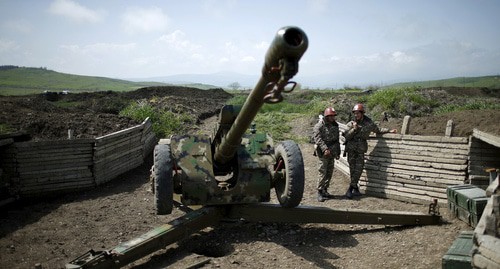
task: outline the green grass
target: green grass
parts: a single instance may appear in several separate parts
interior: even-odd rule
[[[178,134],[185,133],[187,126],[194,124],[192,116],[185,114],[177,114],[170,111],[160,110],[145,102],[133,102],[128,106],[120,112],[120,115],[129,117],[138,121],[142,121],[149,117],[152,123],[153,132],[159,137],[164,138],[174,134]]]
[[[446,79],[425,81],[421,81],[400,83],[392,84],[383,88],[389,88],[412,87],[420,87],[424,88],[433,87],[464,87],[481,88],[500,89],[500,75],[494,76],[468,77],[459,77]]]
[[[40,93],[44,91],[61,91],[68,90],[72,92],[114,91],[129,91],[149,86],[167,85],[167,84],[155,82],[133,82],[124,80],[101,77],[84,76],[60,73],[42,68],[16,67],[18,68],[0,68],[0,95],[20,95]]]
[[[5,134],[10,133],[14,131],[14,129],[7,125],[2,123],[0,123],[0,135],[3,134]]]
[[[487,102],[479,100],[472,100],[467,103],[468,104],[460,105],[455,105],[453,104],[441,106],[437,109],[435,113],[437,114],[441,114],[448,113],[456,111],[473,110],[485,110],[489,109],[496,110],[500,110],[500,105],[499,103]]]

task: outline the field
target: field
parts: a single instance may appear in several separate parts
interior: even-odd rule
[[[219,226],[208,228],[180,242],[130,264],[126,268],[325,268],[441,268],[441,259],[460,231],[473,229],[461,221],[451,218],[446,208],[440,208],[444,221],[443,225],[410,227],[365,225],[251,223],[240,220],[223,223]],[[184,213],[176,208],[171,216],[155,216],[149,177],[151,162],[149,158],[144,165],[120,176],[108,184],[87,192],[67,194],[61,196],[15,204],[2,211],[0,226],[0,268],[31,268],[38,264],[45,268],[63,268],[64,264],[91,249],[98,250],[110,249],[119,244],[142,234]],[[44,96],[0,97],[0,121],[13,131],[27,131],[36,140],[54,140],[66,138],[68,128],[75,128],[75,135],[82,137],[93,137],[136,125],[136,121],[117,115],[117,111],[132,101],[137,102],[144,101],[192,115],[196,123],[187,127],[186,132],[210,133],[215,126],[218,109],[232,96],[221,90],[202,91],[175,87],[134,91],[127,93],[93,93],[63,96],[58,102],[47,101]],[[353,200],[343,198],[349,180],[339,171],[335,171],[331,192],[336,198],[323,203],[316,202],[317,157],[312,156],[313,146],[306,142],[299,142],[305,163],[306,187],[302,204],[340,208],[352,208],[370,210],[393,210],[427,213],[428,206],[366,196]],[[500,109],[459,111],[413,118],[410,133],[424,135],[443,135],[447,119],[453,119],[456,124],[456,136],[467,136],[475,128],[500,136]],[[498,103],[498,93],[486,93],[477,89],[465,89],[451,93],[444,89],[433,89],[428,92],[435,98],[443,97],[442,103],[462,102],[472,95]],[[287,123],[297,138],[309,137],[317,116],[296,117]],[[334,107],[351,107],[357,95],[338,95],[332,100]],[[382,124],[400,130],[402,119],[393,117]],[[320,97],[328,100],[333,97],[328,93]],[[348,114],[348,110],[338,110]]]

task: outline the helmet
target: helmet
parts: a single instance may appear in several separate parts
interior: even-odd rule
[[[324,114],[325,117],[331,115],[336,116],[337,114],[335,110],[333,109],[335,108],[329,107],[325,109]]]
[[[355,111],[359,111],[363,113],[365,112],[363,104],[357,104],[353,107],[352,111],[354,112]]]

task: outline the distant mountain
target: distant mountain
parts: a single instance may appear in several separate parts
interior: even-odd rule
[[[252,88],[257,82],[260,76],[247,75],[230,72],[217,72],[219,73],[207,74],[182,74],[166,76],[158,77],[138,78],[128,79],[134,81],[154,81],[166,83],[170,84],[183,85],[187,85],[196,83],[201,84],[205,84],[212,85],[223,88],[228,88],[228,85],[235,82],[239,83],[243,88]]]

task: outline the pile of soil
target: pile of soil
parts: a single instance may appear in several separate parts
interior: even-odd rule
[[[442,225],[406,227],[396,226],[366,225],[263,223],[249,223],[241,220],[228,222],[201,231],[188,238],[145,257],[125,267],[128,268],[331,268],[440,268],[442,257],[460,232],[473,229],[465,223],[450,216],[446,208],[440,208],[444,221]],[[154,209],[154,196],[151,192],[149,175],[152,160],[148,158],[143,165],[94,190],[13,205],[1,210],[0,233],[0,268],[32,268],[38,263],[44,268],[64,268],[65,264],[89,250],[107,250],[185,214],[176,208],[171,215],[157,216]],[[84,103],[79,108],[63,108],[41,96],[17,97],[0,97],[0,123],[7,123],[19,130],[29,131],[34,139],[65,139],[67,127],[75,128],[75,133],[83,137],[91,137],[122,129],[138,123],[111,113],[131,101],[144,101],[175,109],[185,109],[199,119],[198,131],[209,133],[213,129],[220,106],[231,96],[220,90],[207,91],[179,88],[159,88],[152,91],[145,89],[129,93],[103,93],[63,96],[63,101]],[[336,169],[330,191],[336,198],[322,203],[316,201],[316,187],[318,160],[312,155],[313,145],[305,143],[300,145],[305,164],[306,184],[302,205],[322,206],[340,209],[387,210],[427,213],[428,206],[366,196],[351,200],[343,197],[348,185],[348,178]],[[447,119],[453,118],[458,133],[470,133],[473,128],[499,135],[499,111],[468,111],[439,116],[413,119],[411,132],[429,135],[443,135]],[[316,119],[299,119],[289,123],[298,136],[308,136]],[[400,129],[398,119],[390,119],[386,124]],[[273,193],[271,202],[278,203]]]
[[[189,113],[199,123],[206,118],[216,115],[224,104],[232,95],[220,89],[200,90],[195,88],[177,87],[149,87],[130,92],[106,92],[55,94],[43,94],[23,96],[0,96],[0,124],[8,126],[10,131],[28,134],[35,141],[68,139],[68,129],[73,130],[74,138],[93,138],[108,134],[140,124],[141,122],[119,115],[119,112],[133,102],[139,102],[149,103],[157,107],[170,110],[175,113]]]

